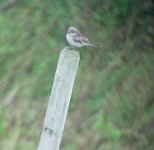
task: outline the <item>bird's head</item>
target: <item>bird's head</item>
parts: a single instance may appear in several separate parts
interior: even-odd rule
[[[70,34],[80,32],[74,27],[70,27],[69,26],[68,31],[67,33]]]

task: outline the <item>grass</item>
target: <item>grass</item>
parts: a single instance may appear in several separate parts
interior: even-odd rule
[[[0,37],[0,91],[0,146],[2,150],[9,149],[21,150],[30,149],[36,149],[38,144],[42,127],[49,96],[52,85],[60,50],[65,46],[65,32],[68,25],[78,25],[92,41],[102,41],[103,45],[103,49],[84,48],[80,50],[81,58],[74,87],[65,131],[64,132],[61,149],[66,150],[74,150],[78,149],[91,150],[95,149],[100,150],[104,149],[109,150],[113,149],[116,150],[141,150],[143,149],[152,150],[154,137],[153,122],[153,71],[154,58],[153,47],[145,44],[140,41],[141,37],[137,34],[127,36],[127,25],[120,27],[123,22],[117,22],[120,16],[118,14],[127,9],[125,1],[119,11],[119,6],[115,9],[116,13],[114,15],[109,11],[104,14],[102,10],[98,6],[99,11],[94,13],[90,11],[92,6],[88,5],[84,13],[81,12],[85,7],[81,1],[76,8],[76,2],[54,1],[50,9],[50,2],[30,2],[27,1],[7,11],[0,14],[0,28],[1,32]],[[143,30],[142,36],[147,35]],[[107,3],[102,6],[111,6]],[[93,18],[89,19],[89,13]],[[78,15],[73,19],[74,14]]]

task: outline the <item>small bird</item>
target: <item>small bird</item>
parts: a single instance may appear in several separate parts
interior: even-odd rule
[[[79,48],[85,46],[102,47],[100,46],[102,45],[96,44],[91,44],[87,38],[83,35],[74,27],[69,27],[68,30],[66,37],[67,40],[71,47],[75,48]]]

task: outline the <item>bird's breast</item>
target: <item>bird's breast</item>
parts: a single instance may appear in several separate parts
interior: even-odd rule
[[[70,45],[77,47],[82,47],[82,44],[73,40],[73,36],[69,34],[67,34],[66,37],[67,40]]]

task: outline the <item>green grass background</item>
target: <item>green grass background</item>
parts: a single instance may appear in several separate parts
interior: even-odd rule
[[[35,150],[38,145],[48,102],[60,51],[67,45],[65,38],[68,26],[75,26],[92,41],[103,44],[102,48],[97,49],[84,47],[80,49],[81,58],[73,90],[73,92],[61,145],[61,150],[152,150],[154,146],[154,85],[154,50],[153,52],[154,45],[153,41],[154,37],[153,18],[154,14],[154,4],[152,0],[116,0],[118,1],[104,0],[62,0],[21,0],[7,8],[9,1],[0,0],[0,150]]]

